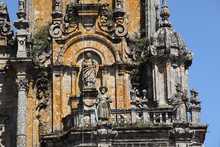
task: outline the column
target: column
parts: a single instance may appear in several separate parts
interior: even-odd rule
[[[26,77],[26,74],[22,73],[19,72],[17,75],[17,81],[16,79],[18,93],[18,97],[17,120],[17,147],[26,147],[27,144],[26,139],[26,123],[27,117],[26,119],[27,113],[27,95],[28,85],[28,81]]]

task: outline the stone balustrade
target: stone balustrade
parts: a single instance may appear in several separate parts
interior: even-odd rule
[[[168,125],[173,123],[177,121],[175,118],[175,114],[173,108],[169,107],[167,108],[141,108],[121,109],[112,109],[111,112],[111,116],[109,120],[109,122],[114,125],[112,126],[122,127],[133,126],[142,127],[150,125],[161,124]],[[78,128],[83,127],[95,127],[98,122],[97,121],[94,108],[90,110],[83,110],[85,111],[77,110],[73,110],[71,115],[63,119],[63,123],[66,129],[74,127]],[[188,122],[192,122],[192,118],[186,121]],[[191,110],[186,114],[192,114]]]

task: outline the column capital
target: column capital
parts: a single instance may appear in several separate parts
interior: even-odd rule
[[[17,87],[19,91],[23,91],[21,90],[26,91],[28,90],[28,79],[26,77],[20,78],[18,77],[16,80]]]

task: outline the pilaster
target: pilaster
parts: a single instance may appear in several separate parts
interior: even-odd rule
[[[159,27],[159,21],[160,15],[159,17],[160,11],[159,13],[160,4],[160,0],[145,0],[145,17],[146,33],[147,37],[150,39],[157,30]]]

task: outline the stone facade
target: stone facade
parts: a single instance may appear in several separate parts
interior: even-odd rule
[[[192,65],[193,54],[187,47],[182,38],[173,28],[169,20],[170,14],[166,0],[141,0],[34,0],[18,0],[19,8],[17,14],[18,20],[14,22],[17,32],[14,37],[8,13],[6,3],[0,2],[0,91],[0,146],[11,147],[15,146],[22,147],[59,147],[63,146],[68,147],[76,146],[93,147],[134,147],[138,146],[149,147],[202,147],[208,126],[200,123],[201,102],[195,89],[190,90],[191,98],[188,93],[188,68]]]

